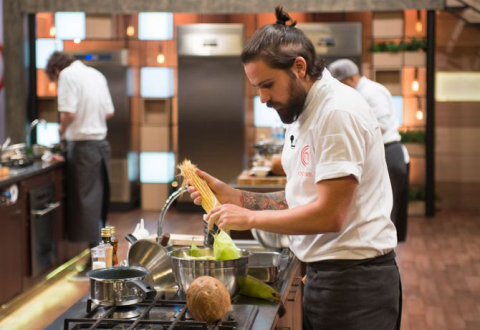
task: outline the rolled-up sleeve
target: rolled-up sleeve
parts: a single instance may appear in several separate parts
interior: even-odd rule
[[[78,101],[78,91],[75,85],[70,81],[68,76],[60,74],[58,82],[58,87],[57,91],[58,97],[58,111],[63,112],[76,113],[77,109]]]
[[[358,121],[352,114],[342,111],[333,111],[325,117],[325,123],[319,125],[315,133],[316,141],[314,148],[315,160],[315,178],[316,182],[328,179],[338,178],[353,175],[360,184],[365,157],[365,136],[366,132]]]

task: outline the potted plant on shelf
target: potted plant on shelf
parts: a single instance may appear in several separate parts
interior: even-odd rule
[[[410,157],[414,157],[421,158],[425,157],[425,132],[422,130],[412,130],[410,131],[400,132],[401,137],[401,141],[407,149]]]
[[[372,59],[374,67],[379,68],[383,67],[390,68],[399,68],[403,66],[409,66],[420,67],[425,65],[426,61],[425,51],[427,47],[426,40],[422,39],[410,38],[412,39],[406,41],[402,40],[398,42],[388,41],[375,42],[371,45],[370,50],[373,54]]]
[[[419,186],[410,186],[409,191],[408,216],[425,216],[426,191],[424,185]],[[437,210],[441,210],[441,199],[438,193],[435,190],[435,207]]]

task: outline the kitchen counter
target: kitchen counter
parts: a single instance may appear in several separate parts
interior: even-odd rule
[[[249,305],[258,306],[258,313],[250,329],[255,330],[275,329],[277,323],[279,318],[279,313],[283,304],[284,306],[289,296],[291,286],[299,272],[300,266],[300,261],[291,253],[287,253],[288,257],[284,259],[280,265],[280,272],[278,278],[272,285],[282,295],[282,302],[274,303],[264,300],[237,295],[232,301],[232,305]],[[86,295],[82,298],[45,329],[48,330],[59,330],[64,329],[64,320],[68,318],[77,318],[81,317],[85,314],[87,305],[88,295]],[[171,300],[182,300],[185,298],[180,295]]]
[[[0,177],[0,188],[2,188],[15,183],[25,180],[29,178],[49,171],[55,169],[65,166],[65,161],[58,161],[50,163],[39,161],[31,165],[23,168],[10,168],[10,176]]]

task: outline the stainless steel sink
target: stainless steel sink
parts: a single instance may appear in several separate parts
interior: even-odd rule
[[[266,248],[261,245],[261,244],[254,240],[241,240],[235,239],[233,240],[235,244],[238,248],[239,248],[248,250],[253,253],[260,252],[278,252],[281,250],[279,249]]]
[[[271,283],[275,281],[283,266],[287,265],[290,255],[289,250],[282,250],[266,248],[254,240],[234,240],[234,242],[238,248],[245,249],[253,253],[249,258],[248,270],[248,274],[255,277],[264,282]]]
[[[256,252],[252,254],[249,258],[248,270],[248,274],[266,283],[270,283],[275,281],[279,273],[282,254],[278,252],[272,252],[266,251],[264,252]]]

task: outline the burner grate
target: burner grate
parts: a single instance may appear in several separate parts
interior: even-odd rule
[[[115,318],[114,316],[122,312],[122,307],[116,306],[107,307],[99,305],[95,305],[90,299],[87,303],[87,311],[82,317],[65,319],[64,324],[64,329],[69,330],[96,329],[101,330],[105,329],[126,330],[233,330],[250,329],[258,313],[258,306],[247,305],[235,306],[242,311],[240,325],[232,314],[228,314],[224,319],[213,324],[193,320],[189,314],[185,300],[165,300],[160,296],[153,300],[145,301],[136,305],[139,316],[135,318]],[[158,310],[168,310],[171,312],[158,312]]]

